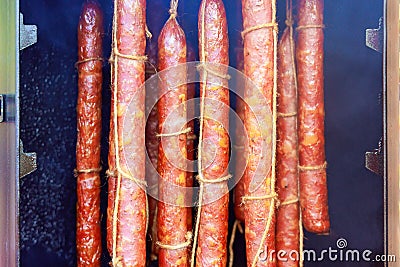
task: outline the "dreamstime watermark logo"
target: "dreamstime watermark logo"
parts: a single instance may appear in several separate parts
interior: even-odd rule
[[[117,113],[125,115],[117,121],[122,121],[122,140],[119,140],[123,148],[120,154],[120,163],[125,173],[129,173],[133,177],[140,172],[134,159],[140,155],[143,150],[147,151],[145,147],[137,147],[132,144],[132,137],[136,127],[142,127],[143,116],[147,124],[149,115],[152,109],[162,98],[159,92],[164,92],[167,87],[169,92],[175,90],[181,86],[193,84],[201,84],[205,70],[208,74],[207,84],[212,90],[221,86],[229,91],[231,96],[235,95],[245,100],[244,91],[251,91],[252,97],[247,99],[246,107],[252,114],[252,128],[249,132],[258,133],[257,137],[250,136],[238,115],[229,105],[211,98],[202,99],[197,98],[184,101],[165,114],[164,133],[157,133],[166,158],[169,165],[186,172],[202,172],[217,161],[216,156],[220,145],[215,138],[203,136],[202,145],[203,156],[199,165],[197,159],[192,161],[184,157],[178,145],[180,135],[171,133],[180,133],[187,129],[187,123],[193,120],[201,120],[199,113],[203,110],[203,118],[210,120],[215,120],[218,125],[218,132],[229,135],[231,154],[235,146],[234,141],[237,136],[245,137],[245,147],[252,140],[258,141],[257,154],[258,161],[253,162],[251,167],[253,173],[249,187],[250,192],[255,191],[262,183],[270,170],[272,154],[272,113],[269,107],[268,102],[264,95],[253,82],[241,72],[229,66],[211,63],[197,62],[189,62],[158,72],[147,80],[137,92],[128,105],[119,104]],[[196,206],[197,200],[193,200],[191,196],[198,196],[199,187],[186,187],[178,186],[174,183],[167,183],[160,178],[160,173],[157,178],[147,179],[147,192],[151,197],[169,204],[189,207]],[[203,205],[217,200],[234,187],[243,174],[246,168],[246,162],[241,166],[235,166],[235,175],[227,181],[228,191],[215,190]],[[168,199],[160,199],[157,189],[162,182],[163,192],[173,192]],[[138,99],[146,99],[146,114],[136,107],[141,103]],[[230,121],[217,121],[221,112],[228,115]],[[157,173],[157,166],[148,163],[146,168],[152,168],[151,173]],[[224,73],[230,79],[222,79],[216,74]],[[226,174],[232,165],[232,156],[228,155],[231,161],[225,171]],[[187,119],[182,119],[182,111],[186,111]],[[184,196],[184,200],[180,197],[179,204],[177,200],[178,196]],[[152,162],[147,154],[147,163]],[[210,186],[210,190],[213,184],[205,184],[205,187]],[[198,165],[203,169],[198,170]]]
[[[348,248],[348,241],[344,238],[338,238],[334,247],[329,246],[327,249],[323,249],[319,251],[312,249],[305,249],[300,252],[296,250],[271,250],[263,251],[259,256],[259,261],[271,261],[275,259],[278,261],[286,262],[291,261],[297,261],[302,260],[308,262],[321,262],[325,261],[338,262],[396,262],[396,255],[376,254],[370,249],[352,249]]]

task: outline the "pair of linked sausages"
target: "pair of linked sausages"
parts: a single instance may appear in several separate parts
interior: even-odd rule
[[[145,51],[146,42],[145,37],[145,1],[135,1],[131,4],[126,1],[115,1],[116,14],[125,14],[114,17],[113,46],[118,48],[113,50],[112,65],[112,88],[111,111],[109,143],[109,168],[108,175],[109,197],[107,213],[108,217],[107,226],[107,246],[112,255],[113,266],[144,266],[146,259],[146,227],[147,223],[146,202],[146,193],[142,187],[145,175],[144,129],[145,131],[144,92],[139,91],[140,86],[144,83],[145,68],[143,55]],[[94,1],[86,1],[83,6],[78,27],[78,103],[77,107],[78,119],[77,163],[76,173],[78,182],[77,187],[78,200],[77,205],[77,260],[78,266],[100,266],[101,262],[100,193],[100,148],[101,124],[102,55],[103,14],[98,4]],[[130,104],[135,107],[132,116],[124,116]],[[132,168],[128,168],[127,162],[135,162]],[[129,56],[135,56],[140,60],[131,60]],[[123,127],[123,122],[131,127]]]

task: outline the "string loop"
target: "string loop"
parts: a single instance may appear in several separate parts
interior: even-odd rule
[[[156,245],[163,249],[172,250],[176,250],[185,248],[190,246],[191,245],[192,235],[193,237],[192,232],[188,231],[185,236],[186,240],[185,242],[179,244],[173,245],[164,244],[159,241],[156,241]]]
[[[296,31],[298,31],[306,29],[324,29],[325,27],[325,25],[323,24],[319,25],[301,25],[297,26]]]
[[[103,61],[103,58],[99,57],[94,57],[92,58],[88,58],[81,60],[78,61],[74,64],[75,68],[78,68],[79,65],[87,62],[94,61]]]
[[[207,179],[202,176],[204,175],[200,175],[200,174],[196,176],[196,178],[199,182],[204,184],[205,183],[209,183],[211,184],[216,183],[220,183],[228,180],[233,177],[231,176],[233,175],[229,174],[228,175],[215,179]]]
[[[101,172],[102,168],[103,167],[98,167],[100,168],[84,169],[74,169],[74,174],[75,178],[76,176],[77,178],[79,174],[87,173],[85,174],[92,173],[97,173]]]
[[[286,200],[282,202],[281,202],[279,206],[285,206],[293,204],[297,204],[299,202],[299,198],[294,198],[296,199],[292,199]]]
[[[189,127],[187,128],[186,128],[182,130],[177,132],[167,133],[162,133],[156,134],[156,137],[165,137],[178,136],[180,135],[189,133],[192,129]]]
[[[275,22],[271,22],[269,23],[268,23],[257,25],[244,29],[241,33],[242,38],[244,39],[245,35],[249,33],[250,32],[264,28],[272,28],[275,33],[279,32],[278,31],[278,24]]]
[[[170,19],[176,18],[177,16],[177,12],[178,4],[179,0],[171,0],[170,5],[169,13],[170,15]]]
[[[323,164],[314,166],[303,166],[299,165],[298,167],[299,171],[314,171],[323,170],[327,168],[327,163],[326,160]]]
[[[278,111],[277,116],[282,118],[293,117],[297,116],[297,112],[293,112],[283,113],[279,112]]]
[[[209,67],[207,63],[201,62],[203,63],[198,64],[196,68],[199,70],[202,70],[211,74],[215,76],[219,77],[223,79],[227,79],[229,80],[231,78],[230,75],[219,72]]]

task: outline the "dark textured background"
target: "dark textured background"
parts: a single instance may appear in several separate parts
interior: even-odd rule
[[[77,41],[76,32],[82,1],[21,0],[20,8],[24,15],[25,24],[38,24],[38,43],[21,52],[21,136],[25,150],[38,152],[38,170],[21,181],[20,196],[20,234],[21,266],[72,266],[76,265],[75,252],[75,180],[73,174],[75,163],[77,74],[74,65],[77,58]],[[382,55],[365,46],[365,28],[377,28],[379,18],[383,13],[381,0],[337,0],[325,2],[325,57],[326,147],[328,166],[329,199],[332,227],[330,236],[318,236],[306,233],[305,248],[320,250],[331,247],[335,250],[338,237],[347,239],[349,249],[369,249],[378,254],[383,252],[383,180],[364,168],[364,153],[377,147],[382,134]],[[200,1],[180,1],[178,20],[183,24],[188,40],[197,47],[197,12]],[[152,42],[156,41],[157,34],[168,15],[168,1],[148,0],[148,24],[155,37]],[[104,116],[103,131],[102,162],[105,170],[107,161],[107,143],[110,96],[109,85],[109,65],[104,63],[103,112]],[[231,65],[235,65],[233,50],[238,41],[240,30],[240,21],[236,18],[239,6],[231,1],[225,1],[229,24],[231,51]],[[105,17],[104,57],[108,58],[110,54],[110,44],[112,9],[112,1],[102,1]],[[305,266],[384,266],[378,263],[307,262]],[[239,236],[236,245],[236,266],[244,266],[244,240]],[[278,0],[278,19],[282,29],[285,18],[285,1]],[[106,200],[106,181],[103,174],[102,198]],[[108,255],[103,252],[104,266],[109,262]],[[105,218],[105,206],[103,205],[103,222]]]

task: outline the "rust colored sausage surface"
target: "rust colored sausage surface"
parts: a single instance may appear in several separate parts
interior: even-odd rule
[[[117,145],[114,150],[118,156],[116,161],[118,176],[116,180],[114,201],[112,238],[113,242],[112,261],[113,266],[145,266],[146,260],[146,226],[147,222],[146,207],[146,193],[140,181],[145,181],[145,92],[142,86],[145,78],[145,65],[142,57],[145,52],[146,41],[145,36],[146,4],[145,0],[116,0],[113,34],[113,78],[114,100],[114,112],[110,118],[117,121],[117,125],[113,125],[117,133],[114,137]]]
[[[242,197],[245,195],[244,188],[243,169],[246,164],[246,155],[245,151],[246,139],[239,127],[236,127],[236,132],[235,139],[236,137],[235,150],[236,155],[235,170],[235,175],[241,177],[235,177],[239,180],[235,187],[234,192],[234,209],[235,217],[242,222],[244,222],[244,206],[242,202]],[[244,123],[245,102],[243,100],[240,96],[241,94],[243,97],[244,90],[243,86],[242,88],[237,88],[239,95],[236,99],[236,112],[241,122]],[[243,47],[238,48],[234,51],[236,52],[237,70],[243,72],[244,64],[243,51]]]
[[[193,170],[195,157],[195,140],[197,137],[195,133],[195,123],[194,119],[195,113],[195,89],[196,91],[195,83],[187,84],[187,97],[188,101],[187,108],[187,112],[188,120],[187,127],[191,129],[187,136],[187,155],[188,163],[187,182],[187,187],[193,187],[193,180],[194,172],[189,170]],[[188,231],[192,231],[193,224],[192,211],[192,207],[187,207],[187,223]],[[187,62],[191,62],[196,60],[196,55],[194,50],[192,46],[188,45],[187,48]],[[190,191],[188,198],[191,199],[193,194]]]
[[[200,72],[200,81],[206,81],[200,84],[201,97],[204,102],[204,109],[201,114],[203,121],[200,126],[202,127],[202,146],[198,148],[202,150],[201,163],[201,171],[204,179],[213,180],[227,176],[229,157],[229,136],[228,132],[229,126],[229,101],[228,80],[220,77],[203,68]],[[227,184],[227,180],[217,183],[203,182],[204,191],[200,216],[197,253],[196,258],[196,266],[226,266],[227,258],[228,214],[229,197]],[[217,63],[225,65],[229,64],[229,54],[228,32],[225,9],[222,0],[203,0],[201,4],[198,18],[199,40],[200,61],[208,63]],[[223,75],[227,73],[227,67],[214,67],[213,71]]]
[[[286,251],[286,255],[287,261],[283,260],[278,261],[278,266],[285,267],[292,267],[299,266],[299,262],[291,259],[297,255],[288,255],[294,251],[299,252],[299,214],[298,191],[298,153],[297,130],[297,94],[295,68],[294,41],[291,43],[291,33],[290,28],[286,28],[278,45],[278,88],[277,109],[278,113],[277,124],[277,162],[276,166],[277,180],[277,188],[280,204],[277,214],[276,237],[276,249]]]
[[[146,125],[146,146],[148,158],[146,161],[146,180],[149,186],[148,191],[149,195],[148,199],[149,203],[149,221],[148,234],[150,238],[150,249],[151,253],[150,258],[152,260],[156,260],[158,256],[158,246],[156,245],[157,237],[157,200],[156,196],[158,195],[158,174],[157,169],[159,140],[157,136],[158,130],[158,111],[156,103],[158,98],[158,94],[156,88],[148,88],[149,84],[146,87],[146,114],[148,114]],[[157,46],[157,42],[152,42],[147,48],[148,62],[146,65],[146,80],[156,73],[158,51]]]
[[[114,136],[114,122],[111,115],[110,124],[109,142],[108,163],[109,168],[107,172],[108,182],[108,201],[107,206],[106,235],[107,249],[110,255],[112,254],[113,238],[113,218],[114,206],[115,194],[116,178],[117,180],[116,173],[115,153]],[[113,105],[114,107],[114,97],[111,93],[111,114],[113,114],[114,110]],[[114,73],[113,71],[111,66],[111,73]],[[115,90],[111,84],[112,90]],[[111,74],[112,78],[113,74]],[[113,79],[110,80],[113,81]]]
[[[298,4],[298,20],[296,52],[299,100],[298,113],[299,160],[300,190],[300,201],[302,212],[303,225],[308,231],[316,233],[328,233],[330,226],[328,208],[325,154],[324,125],[324,80],[323,69],[324,53],[323,48],[324,40],[323,27],[323,0],[300,0]]]
[[[273,20],[274,16],[272,7],[274,0],[242,0],[244,51],[244,74],[251,79],[257,88],[245,87],[245,101],[250,108],[245,111],[245,125],[249,138],[247,162],[244,178],[246,196],[262,198],[245,201],[245,229],[246,251],[248,266],[276,266],[275,255],[267,253],[275,249],[275,204],[273,188],[273,179],[271,155],[273,123],[269,112],[273,111],[274,65],[274,43]],[[266,227],[268,232],[264,243],[262,241]],[[269,26],[259,27],[263,25],[271,25]]]
[[[185,192],[173,190],[170,185],[185,187],[187,183],[186,178],[186,134],[175,134],[171,136],[161,136],[159,148],[158,165],[158,169],[161,179],[159,185],[159,196],[157,220],[158,227],[159,257],[159,266],[188,266],[189,260],[189,247],[187,246],[181,248],[175,247],[169,248],[163,245],[172,246],[177,246],[186,242],[187,238],[187,209],[184,205],[185,196]],[[180,69],[160,74],[160,99],[158,105],[159,133],[164,134],[176,133],[182,130],[186,127],[186,108],[187,88],[185,84],[174,88],[174,84],[179,84],[185,81],[186,77],[186,70]],[[175,18],[171,16],[165,24],[160,34],[158,41],[158,62],[160,71],[186,62],[186,40],[185,35]]]
[[[103,15],[99,5],[93,1],[89,1],[84,3],[81,13],[78,29],[78,86],[77,123],[78,131],[76,152],[77,168],[77,231],[76,235],[77,251],[77,266],[100,266],[101,246],[101,236],[100,191],[101,182],[99,173],[100,163],[101,118],[102,65],[102,49]]]
[[[109,142],[108,161],[108,171],[106,172],[108,180],[108,199],[107,208],[106,233],[106,237],[107,249],[110,255],[112,255],[113,247],[113,214],[114,210],[115,190],[117,175],[116,169],[115,154],[115,132],[113,116],[114,110],[114,93],[115,88],[114,81],[114,68],[113,64],[109,64],[111,65],[111,100],[111,106],[110,113],[111,111],[110,124],[110,128],[109,137],[108,144]]]

